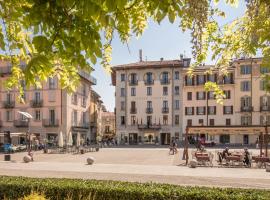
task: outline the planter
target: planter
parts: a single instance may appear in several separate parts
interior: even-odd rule
[[[32,160],[30,156],[26,155],[28,156],[24,156],[23,159],[23,161],[26,163],[28,163]]]
[[[10,154],[6,154],[5,156],[4,154],[4,161],[10,161],[11,159],[11,155]]]
[[[84,149],[81,149],[80,152],[82,154],[86,153],[85,152]]]
[[[266,172],[270,172],[270,163],[267,163],[266,166]]]
[[[97,147],[95,149],[97,153],[99,151],[99,147]]]
[[[48,149],[44,149],[43,151],[44,153],[48,153]]]
[[[93,157],[89,157],[88,159],[87,157],[87,163],[88,165],[92,165],[94,163],[95,159]]]

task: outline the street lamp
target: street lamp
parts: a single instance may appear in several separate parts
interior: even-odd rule
[[[28,148],[28,154],[30,154],[30,146],[31,148],[30,143],[30,138],[31,140],[30,135],[31,137],[30,130],[30,124],[29,126],[30,122],[30,118],[31,120],[33,118],[31,114],[27,112],[18,111],[18,113],[25,117],[27,119],[28,125],[28,130],[26,134],[28,135],[28,141],[29,139]]]

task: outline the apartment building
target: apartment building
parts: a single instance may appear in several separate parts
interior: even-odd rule
[[[183,89],[183,105],[184,109],[183,116],[183,128],[182,133],[186,132],[185,128],[188,126],[202,126],[201,129],[208,127],[215,129],[219,128],[215,134],[194,134],[204,140],[214,141],[216,143],[250,144],[254,144],[259,137],[260,131],[265,129],[258,129],[259,127],[263,127],[270,124],[270,96],[265,90],[265,83],[262,79],[262,75],[269,72],[269,68],[263,67],[261,62],[261,58],[243,58],[233,60],[231,65],[228,69],[228,76],[219,76],[219,72],[214,70],[212,75],[206,74],[206,71],[212,66],[203,66],[197,67],[192,78],[188,77],[184,72],[185,81]],[[217,82],[224,91],[226,97],[223,102],[223,105],[217,104],[214,98],[213,92],[205,93],[203,85],[207,81]],[[258,130],[251,128],[256,126]],[[226,127],[230,127],[230,129],[226,129]]]
[[[60,88],[60,84],[56,78],[49,78],[47,82],[43,82],[40,89],[32,87],[30,88],[25,88],[24,95],[24,99],[25,103],[18,101],[17,97],[19,93],[17,90],[7,91],[4,87],[4,81],[10,76],[12,67],[8,62],[2,61],[0,63],[0,98],[2,104],[0,108],[0,133],[11,131],[12,142],[13,144],[24,143],[26,139],[24,134],[29,131],[31,133],[32,137],[37,139],[42,143],[46,142],[50,145],[56,144],[59,132],[62,131],[65,143],[69,132],[72,132],[73,142],[76,142],[77,135],[79,132],[83,142],[90,137],[89,111],[90,107],[90,93],[92,85],[96,84],[96,80],[87,73],[83,72],[79,72],[81,79],[79,86],[73,94],[69,94],[66,90]],[[24,111],[29,113],[34,117],[29,121],[17,111]]]
[[[236,125],[235,116],[235,81],[234,79],[235,75],[235,71],[234,67],[228,68],[228,72],[227,76],[220,75],[218,70],[213,70],[211,74],[206,72],[215,66],[207,65],[202,66],[197,66],[191,78],[187,73],[187,69],[184,69],[182,74],[184,82],[183,87],[183,126],[182,133],[186,133],[186,126],[229,126]],[[217,103],[215,98],[214,91],[210,91],[206,92],[204,86],[207,81],[215,82],[219,84],[220,88],[224,91],[225,97],[222,104]],[[215,135],[201,134],[196,136],[204,140],[214,141],[217,143],[227,143],[227,135]]]
[[[102,112],[102,121],[101,125],[102,123],[101,130],[102,138],[107,139],[111,139],[115,138],[115,113],[113,112]]]
[[[161,57],[160,61],[142,61],[142,55],[139,62],[123,65],[113,66],[112,83],[116,88],[116,135],[119,143],[132,144],[169,144],[174,139],[178,139],[180,136],[182,128],[182,87],[183,81],[181,76],[183,68],[189,67],[190,59],[172,60],[163,60]]]
[[[92,90],[91,92],[90,109],[90,129],[91,135],[90,142],[92,143],[96,142],[98,135],[101,139],[101,130],[102,122],[101,115],[102,117],[102,112],[106,110],[105,106],[104,106],[100,96],[96,91]]]

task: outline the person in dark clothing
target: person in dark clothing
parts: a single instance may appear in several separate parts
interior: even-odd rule
[[[222,163],[222,161],[224,158],[225,160],[227,156],[232,154],[229,152],[229,148],[227,146],[223,151],[221,154],[220,152],[218,153],[219,159],[219,163]]]
[[[244,160],[243,161],[246,166],[249,167],[251,166],[250,157],[249,159],[250,155],[250,154],[247,148],[245,148],[244,151]]]

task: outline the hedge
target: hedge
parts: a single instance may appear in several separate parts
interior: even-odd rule
[[[113,181],[84,180],[82,179],[64,179],[50,178],[42,179],[36,178],[16,177],[0,176],[0,199],[6,199],[15,200],[31,194],[33,192],[44,194],[47,199],[54,200],[70,199],[79,200],[102,200],[106,199],[129,200],[161,200],[165,199],[176,200],[211,200],[215,199],[220,200],[270,200],[270,190],[248,189],[224,188],[194,187],[188,187],[165,184],[145,183],[136,183]]]

